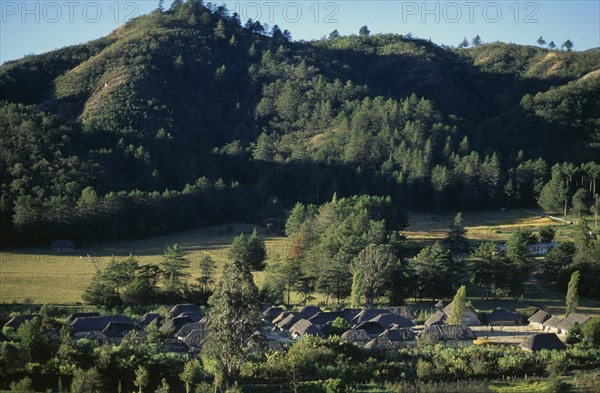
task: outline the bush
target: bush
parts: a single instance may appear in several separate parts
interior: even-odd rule
[[[582,331],[584,338],[591,343],[596,346],[600,346],[600,317],[594,316],[584,324]]]
[[[31,378],[27,377],[26,377],[21,380],[17,382],[14,382],[10,384],[10,389],[12,392],[16,392],[29,393],[33,392],[32,386],[32,382]]]

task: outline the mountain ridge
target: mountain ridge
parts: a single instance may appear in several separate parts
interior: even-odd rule
[[[171,229],[197,224],[184,201],[184,189],[200,182],[212,191],[224,188],[233,200],[246,200],[230,218],[261,217],[271,204],[288,206],[296,201],[317,202],[337,191],[341,195],[364,193],[392,195],[404,205],[418,208],[469,209],[496,207],[510,203],[533,204],[537,195],[531,191],[512,201],[503,190],[510,181],[521,181],[525,190],[533,187],[511,175],[519,166],[542,157],[546,165],[534,178],[547,181],[551,164],[576,157],[578,163],[597,158],[600,136],[599,51],[563,52],[513,44],[492,43],[466,49],[447,48],[409,36],[389,34],[337,37],[306,42],[290,42],[288,33],[275,27],[267,33],[259,22],[242,23],[222,7],[207,7],[194,0],[190,0],[167,11],[138,17],[101,39],[0,65],[0,108],[5,119],[0,125],[3,151],[11,152],[0,164],[3,182],[2,223],[12,228],[13,239],[46,238],[50,229],[30,229],[58,224],[46,212],[51,204],[66,217],[60,226],[69,235],[81,223],[101,221],[106,229],[106,218],[90,218],[80,211],[85,189],[92,188],[97,203],[118,192],[127,194],[125,205],[138,198],[170,199],[168,190],[180,190],[173,204],[177,223]],[[50,145],[27,154],[16,147],[22,138],[54,140]],[[71,171],[75,172],[68,180],[58,176],[54,186],[40,177]],[[282,185],[292,172],[300,181]],[[133,217],[119,219],[130,229]],[[201,222],[223,221],[217,215]],[[74,161],[83,163],[80,170],[71,166]],[[48,169],[40,169],[39,161],[48,163]],[[144,230],[140,229],[130,236],[141,236]]]

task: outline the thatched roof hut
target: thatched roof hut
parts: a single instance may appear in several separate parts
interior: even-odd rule
[[[345,332],[341,335],[341,338],[350,342],[357,343],[363,343],[363,344],[371,340],[372,338],[368,335],[366,331],[361,329],[352,329]]]
[[[544,322],[552,317],[552,315],[544,310],[540,309],[538,311],[534,313],[531,317],[527,318],[530,323],[536,323],[542,325]]]
[[[167,339],[159,346],[159,351],[164,352],[187,353],[188,353],[190,348],[182,341],[177,339]]]
[[[295,313],[290,313],[284,318],[276,325],[279,329],[284,330],[289,330],[298,320],[303,319]]]
[[[364,309],[359,312],[351,321],[352,323],[357,324],[368,321],[372,319],[381,314],[387,313],[388,311],[384,309],[376,309],[370,308],[372,309]]]
[[[409,328],[394,328],[392,329],[387,329],[378,336],[380,337],[384,337],[388,339],[393,342],[398,343],[410,342],[415,340],[415,335],[413,330]]]
[[[383,352],[395,350],[399,348],[398,344],[393,342],[386,337],[382,337],[380,336],[370,341],[365,345],[365,349],[369,349],[370,350],[379,352]]]
[[[543,330],[544,328],[543,323],[549,319],[551,318],[551,314],[541,309],[536,312],[530,317],[528,318],[529,324],[529,326],[535,329]]]
[[[324,337],[324,333],[316,326],[308,320],[304,319],[300,319],[290,328],[290,332],[293,338],[297,338],[301,337],[305,335],[312,335],[320,337]]]
[[[505,326],[511,326],[518,325],[522,324],[523,320],[523,316],[514,310],[509,310],[498,308],[488,315],[487,319],[490,325]]]
[[[476,337],[472,330],[466,326],[461,324],[455,324],[451,325],[432,325],[425,328],[418,336],[418,340],[445,341],[460,341],[475,340]]]
[[[201,314],[200,308],[196,305],[194,304],[189,303],[185,304],[178,304],[172,307],[167,315],[171,318],[177,317],[181,314],[185,313],[196,314]]]
[[[204,341],[206,339],[207,333],[204,329],[192,329],[186,336],[181,339],[188,347],[195,349],[201,348]]]
[[[75,319],[79,318],[100,316],[101,315],[97,312],[81,312],[77,313],[73,313],[68,316],[65,321],[65,324],[71,324]]]
[[[353,329],[358,330],[363,330],[367,332],[367,334],[373,338],[377,336],[385,331],[385,329],[380,323],[372,321],[367,321],[359,324],[353,327]]]
[[[106,327],[101,331],[106,337],[116,339],[121,339],[131,331],[135,329],[135,327],[132,323],[114,322],[109,322]]]
[[[186,316],[184,317],[177,317],[167,320],[167,321],[160,329],[161,331],[165,333],[170,334],[174,333],[180,330],[185,324],[194,322],[188,317]]]
[[[41,321],[41,315],[35,314],[31,314],[29,315],[18,315],[13,317],[7,322],[4,325],[5,328],[11,328],[15,330],[19,330],[18,329],[24,322],[32,320],[35,318],[39,318]]]
[[[521,343],[520,346],[522,349],[530,351],[537,351],[545,349],[548,350],[565,350],[566,348],[565,344],[563,343],[555,333],[541,333],[526,337],[525,337]]]
[[[140,327],[141,326],[146,326],[156,319],[164,320],[162,319],[164,319],[161,314],[157,313],[145,313],[141,318],[139,322]]]
[[[448,317],[446,313],[441,309],[438,309],[432,316],[427,319],[424,323],[426,326],[435,325],[441,325],[445,323],[447,321]]]
[[[104,330],[110,322],[130,324],[133,325],[133,321],[128,317],[124,315],[114,315],[110,316],[105,316],[85,317],[77,318],[71,323],[71,327],[72,327],[75,333],[82,333],[95,331],[100,332]]]
[[[281,307],[268,307],[262,314],[262,319],[266,321],[271,322],[285,310]]]
[[[200,329],[198,330],[203,330],[204,328],[204,324],[196,323],[187,323],[181,327],[176,333],[175,336],[179,338],[182,338],[186,336],[193,330]]]
[[[590,316],[588,315],[577,313],[571,313],[562,321],[558,324],[558,328],[564,333],[568,333],[576,323],[582,326],[590,319]]]
[[[393,324],[399,327],[412,327],[416,325],[409,319],[399,314],[391,313],[383,313],[371,319],[370,321],[379,323],[383,328],[389,328]]]
[[[283,311],[271,321],[272,324],[277,325],[292,313],[287,311]]]
[[[130,330],[122,339],[123,342],[136,342],[145,343],[148,336],[148,333],[142,330]]]
[[[560,317],[555,315],[556,316],[552,316],[548,319],[542,324],[545,331],[550,332],[560,333],[560,328],[558,327],[562,320]]]
[[[344,314],[340,311],[335,311],[331,312],[319,312],[307,319],[314,325],[320,326],[324,325],[328,323],[331,323],[338,318],[344,318]]]

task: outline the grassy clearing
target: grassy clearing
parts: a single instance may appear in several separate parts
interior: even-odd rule
[[[166,246],[179,243],[191,262],[190,273],[190,283],[199,276],[197,262],[202,254],[209,254],[221,267],[226,258],[228,246],[238,233],[250,233],[255,226],[243,224],[228,225],[199,229],[175,234],[128,242],[114,242],[99,246],[79,249],[74,255],[53,255],[50,250],[24,249],[0,252],[0,303],[23,302],[62,304],[80,302],[83,289],[87,286],[95,270],[92,261],[102,269],[113,256],[125,257],[132,253],[143,264],[160,262],[162,254]],[[258,232],[266,241],[268,260],[272,260],[276,254],[285,254],[288,250],[288,242],[286,238],[267,235],[261,228],[257,228]],[[257,283],[261,283],[264,273],[258,272]]]
[[[114,242],[92,247],[82,247],[73,255],[54,255],[47,249],[27,249],[3,250],[0,254],[0,303],[23,302],[65,304],[81,302],[81,294],[95,271],[92,262],[103,268],[113,256],[125,257],[133,253],[141,263],[158,263],[166,246],[179,243],[191,262],[190,277],[192,283],[199,274],[197,262],[202,254],[209,254],[221,267],[226,259],[228,246],[238,233],[249,233],[254,229],[253,225],[237,223],[193,230],[174,234],[127,242]],[[542,225],[553,225],[557,230],[559,240],[572,237],[574,225],[566,225],[520,210],[481,212],[468,212],[463,214],[463,223],[467,228],[469,238],[475,243],[485,240],[504,241],[516,228],[528,228],[533,230]],[[405,234],[417,248],[443,238],[453,221],[454,214],[435,215],[411,212],[409,216],[410,225]],[[474,306],[484,311],[492,310],[499,306],[510,307],[526,311],[543,305],[558,313],[564,312],[564,293],[542,292],[532,286],[526,290],[524,298],[517,301],[507,300],[490,301],[474,300]],[[289,241],[284,237],[267,235],[260,227],[257,232],[266,240],[268,261],[272,261],[276,255],[288,255],[290,246]],[[600,302],[582,299],[580,311],[600,315]],[[260,288],[265,278],[265,272],[254,272],[255,282]],[[292,293],[292,303],[300,303],[303,299],[298,293]],[[316,294],[313,302],[326,302],[324,295]]]
[[[526,211],[518,209],[478,212],[463,212],[463,224],[466,228],[468,238],[476,242],[481,241],[505,241],[516,230],[520,228],[530,229],[535,232],[542,226],[552,226],[556,231],[556,241],[573,240],[577,225],[572,223],[580,221],[574,216],[566,216],[570,224],[564,224],[545,217],[539,216],[544,213],[539,209]],[[414,212],[409,212],[409,219],[410,224],[405,234],[409,239],[431,243],[437,240],[443,239],[453,222],[455,214],[440,214],[436,215]],[[600,229],[595,227],[593,217],[587,217],[587,224],[598,233]]]

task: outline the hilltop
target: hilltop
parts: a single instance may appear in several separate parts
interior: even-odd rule
[[[480,209],[533,204],[552,164],[566,160],[579,164],[600,156],[600,51],[565,52],[498,42],[465,49],[445,48],[409,35],[367,35],[335,36],[311,42],[294,42],[276,26],[268,31],[258,22],[244,24],[222,7],[207,7],[191,0],[167,10],[135,18],[104,38],[7,63],[0,67],[1,224],[9,235],[2,238],[4,243],[34,243],[63,236],[88,241],[138,238],[192,227],[242,219],[278,226],[277,218],[295,202],[318,203],[330,199],[334,192],[342,196],[364,193],[390,195],[403,206],[419,209]],[[509,184],[519,192],[505,192]]]

